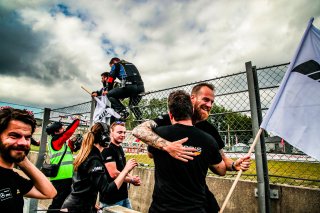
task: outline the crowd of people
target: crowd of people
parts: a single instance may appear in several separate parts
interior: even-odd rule
[[[0,209],[6,212],[22,212],[23,206],[23,196],[38,199],[53,199],[47,212],[96,212],[105,207],[117,205],[132,209],[128,193],[128,185],[140,186],[142,182],[139,176],[130,173],[138,164],[135,159],[126,160],[125,154],[121,145],[126,138],[126,131],[125,120],[128,116],[127,108],[121,103],[120,99],[129,98],[129,108],[140,123],[133,131],[133,135],[148,145],[148,156],[154,160],[155,166],[155,183],[151,205],[149,209],[149,213],[164,212],[189,212],[194,213],[219,212],[219,206],[213,194],[209,189],[205,181],[208,169],[217,174],[223,176],[228,171],[248,170],[250,166],[250,155],[245,156],[234,161],[226,156],[223,151],[224,143],[215,127],[207,121],[211,109],[215,98],[213,85],[206,83],[197,84],[192,90],[191,95],[182,90],[173,91],[168,98],[168,114],[162,115],[155,119],[142,122],[142,114],[137,106],[145,89],[139,72],[134,64],[118,58],[112,58],[109,63],[111,68],[110,72],[101,73],[102,88],[92,93],[93,97],[106,95],[110,101],[113,109],[122,116],[120,120],[113,119],[110,125],[100,122],[94,123],[91,127],[83,136],[80,149],[73,161],[73,153],[77,151],[75,141],[71,138],[80,124],[80,120],[76,119],[65,128],[61,122],[53,122],[45,128],[48,135],[48,151],[51,165],[58,165],[57,173],[48,178],[28,160],[27,155],[30,149],[30,144],[40,145],[32,137],[36,127],[34,115],[28,111],[4,107],[0,109],[0,180]],[[26,175],[27,179],[14,170],[14,166],[18,166]],[[115,86],[115,79],[120,80],[120,86]]]

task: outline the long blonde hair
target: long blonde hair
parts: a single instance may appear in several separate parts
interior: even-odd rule
[[[86,160],[93,147],[95,143],[98,143],[100,139],[99,136],[100,134],[100,137],[103,131],[103,127],[100,123],[96,123],[91,127],[89,132],[87,132],[84,136],[80,150],[74,161],[74,170],[77,171],[79,166]]]

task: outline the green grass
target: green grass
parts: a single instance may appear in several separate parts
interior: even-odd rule
[[[299,186],[312,187],[320,188],[320,163],[298,162],[274,161],[270,160],[268,163],[268,168],[269,182],[273,184],[283,184]],[[153,160],[148,157],[147,154],[130,154],[126,154],[127,159],[134,158],[140,163],[146,164],[150,167],[154,167]],[[252,159],[250,169],[242,174],[241,179],[244,180],[248,180],[257,181],[256,170],[256,163]],[[236,172],[228,172],[226,177],[236,177]],[[209,175],[215,175],[211,172],[209,172]]]

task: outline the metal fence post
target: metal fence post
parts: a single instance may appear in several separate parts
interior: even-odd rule
[[[265,186],[266,210],[266,212],[270,212],[270,189],[268,171],[268,166],[266,150],[265,142],[265,138],[264,131],[263,131],[260,137],[260,142],[262,159],[263,169],[263,174]],[[259,127],[262,122],[262,113],[260,95],[260,91],[256,67],[254,66],[252,70],[253,77],[254,81],[255,95],[256,98],[257,110],[258,119]]]
[[[250,62],[246,62],[245,64],[247,77],[248,87],[249,96],[251,113],[252,125],[253,139],[257,133],[259,129],[259,125],[257,107],[257,102],[255,92],[254,82],[252,63]],[[258,196],[259,210],[260,213],[266,213],[266,202],[265,184],[263,174],[263,166],[261,148],[260,144],[260,140],[259,140],[255,148],[256,172],[257,171]]]
[[[46,150],[47,140],[47,134],[45,130],[47,125],[49,124],[50,115],[51,109],[47,108],[44,108],[44,111],[42,123],[42,128],[41,139],[38,156],[35,166],[39,169],[40,169],[45,159]],[[29,212],[34,212],[35,208],[36,210],[38,206],[38,200],[36,199],[31,199],[29,208]]]
[[[92,96],[91,102],[91,106],[90,117],[90,126],[92,126],[93,122],[93,117],[95,109],[95,100]]]

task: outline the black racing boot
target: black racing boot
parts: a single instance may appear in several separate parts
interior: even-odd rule
[[[126,109],[125,109],[119,112],[120,117],[121,116],[120,120],[125,121],[126,121],[126,120],[129,116],[129,111],[128,113]]]

